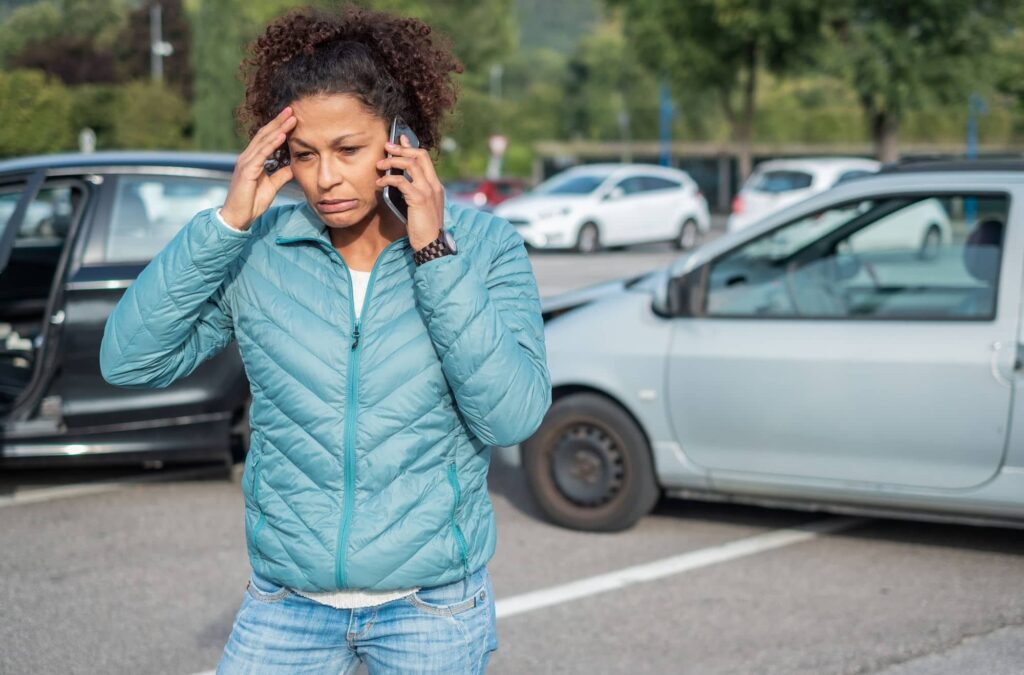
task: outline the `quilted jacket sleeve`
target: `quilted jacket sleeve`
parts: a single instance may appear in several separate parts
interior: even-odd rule
[[[153,258],[127,290],[107,320],[100,348],[100,371],[107,382],[124,387],[143,387],[162,388],[190,373],[201,363],[225,347],[233,337],[233,324],[224,295],[224,285],[233,263],[252,235],[252,228],[243,232],[226,226],[217,221],[213,208],[198,212],[181,231]]]
[[[502,237],[485,278],[472,264],[468,253],[444,256],[419,265],[414,275],[417,303],[426,319],[428,330],[464,420],[478,438],[491,445],[510,446],[527,439],[536,431],[551,403],[551,383],[547,365],[543,323],[538,289],[522,238],[505,219],[495,218],[487,225]]]

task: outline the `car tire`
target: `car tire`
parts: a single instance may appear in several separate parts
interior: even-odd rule
[[[919,249],[918,256],[921,260],[934,260],[939,254],[942,242],[942,234],[940,229],[937,224],[932,223],[928,228],[923,238]]]
[[[586,254],[598,251],[601,247],[599,230],[595,223],[589,222],[583,225],[578,232],[575,247],[576,252]]]
[[[660,496],[660,489],[656,481],[649,444],[637,423],[623,408],[605,397],[592,393],[577,393],[557,399],[550,408],[536,433],[521,444],[522,460],[530,490],[545,516],[553,523],[576,530],[609,532],[628,529],[652,509]]]
[[[693,249],[699,242],[700,231],[697,223],[693,218],[688,218],[681,226],[678,234],[673,243],[676,249],[685,251]]]

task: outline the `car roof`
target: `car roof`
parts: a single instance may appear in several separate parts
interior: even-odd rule
[[[1017,172],[1024,171],[1024,159],[1006,158],[1008,159],[985,159],[969,160],[965,159],[947,160],[926,160],[898,162],[884,165],[879,173],[948,172],[971,171],[1004,171]]]
[[[806,157],[804,158],[792,158],[768,160],[760,163],[755,167],[757,171],[787,169],[796,169],[809,171],[822,170],[829,170],[833,171],[845,168],[870,167],[878,168],[882,165],[874,159],[855,157]]]
[[[595,174],[607,176],[623,173],[638,173],[642,172],[675,176],[688,176],[687,172],[678,168],[648,163],[594,163],[573,166],[560,173]]]
[[[238,155],[231,153],[184,152],[167,151],[103,151],[90,153],[64,153],[30,156],[0,161],[0,172],[6,173],[11,172],[39,170],[86,168],[110,166],[154,166],[183,167],[213,170],[233,170]]]

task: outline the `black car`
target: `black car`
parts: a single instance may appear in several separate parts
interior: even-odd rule
[[[200,366],[195,372],[163,389],[113,387],[102,378],[99,365],[99,347],[107,317],[129,285],[152,258],[197,211],[223,203],[237,156],[226,154],[153,152],[115,152],[39,156],[0,162],[0,434],[0,466],[35,465],[50,463],[144,463],[207,460],[230,462],[245,453],[248,435],[248,382],[235,344]],[[304,199],[294,182],[279,192],[276,204]]]

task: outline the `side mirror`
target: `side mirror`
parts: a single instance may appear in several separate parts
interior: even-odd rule
[[[625,196],[625,190],[620,186],[616,186],[605,195],[604,200],[614,200],[619,199]]]
[[[670,317],[693,317],[698,315],[701,310],[704,274],[706,266],[701,266],[685,274],[670,278],[664,291],[664,296],[655,297],[654,311],[660,315]]]

